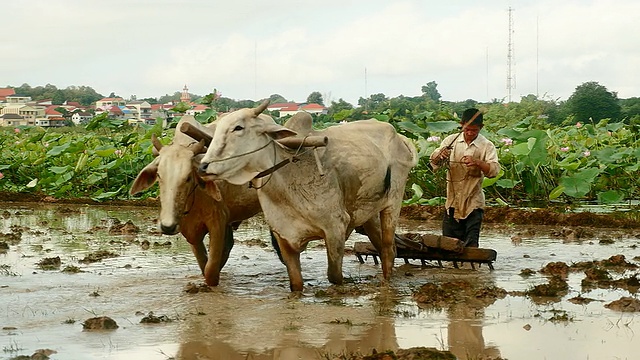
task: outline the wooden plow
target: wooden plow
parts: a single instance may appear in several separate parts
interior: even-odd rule
[[[439,266],[442,267],[442,261],[452,261],[454,267],[459,268],[458,263],[468,262],[474,270],[476,265],[487,264],[490,270],[494,270],[493,263],[497,256],[497,252],[492,249],[464,247],[464,244],[458,239],[450,237],[428,234],[418,234],[406,233],[408,234],[395,235],[396,251],[396,258],[402,258],[408,264],[410,259],[417,259],[421,260],[422,265],[426,267],[426,260],[437,261]],[[364,263],[370,255],[377,266],[379,255],[373,245],[369,242],[356,242],[354,245],[354,252],[360,263]]]

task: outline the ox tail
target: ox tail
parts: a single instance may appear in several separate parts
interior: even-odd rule
[[[391,168],[392,167],[388,166],[384,180],[384,187],[383,191],[385,195],[388,194],[389,191],[391,187]]]
[[[271,241],[273,247],[281,263],[286,265],[282,256],[282,253],[279,245],[277,241],[277,240],[273,234],[273,231],[270,231]]]

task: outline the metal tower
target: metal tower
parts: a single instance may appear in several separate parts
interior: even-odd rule
[[[513,19],[513,10],[510,6],[508,10],[509,18],[509,26],[508,43],[507,66],[507,82],[508,98],[508,102],[511,102],[512,96],[512,89],[516,89],[515,66],[515,61],[514,40],[513,36],[514,32]]]

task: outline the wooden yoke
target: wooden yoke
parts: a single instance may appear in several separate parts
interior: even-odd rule
[[[277,142],[289,148],[294,149],[301,147],[319,147],[326,146],[328,142],[328,138],[325,136],[310,136],[306,137],[290,137],[277,140]],[[189,123],[184,122],[178,130],[198,141],[203,140],[205,141],[205,145],[209,146],[212,140],[212,136],[206,132]]]

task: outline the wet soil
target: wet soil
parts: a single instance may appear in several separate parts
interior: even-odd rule
[[[346,284],[337,287],[326,282],[326,254],[321,242],[309,248],[302,256],[305,291],[301,298],[289,298],[287,274],[270,247],[265,225],[260,219],[244,223],[236,234],[236,243],[219,287],[206,287],[184,238],[161,236],[154,227],[159,204],[154,200],[97,203],[90,200],[60,200],[43,197],[7,197],[0,193],[0,279],[0,299],[5,306],[0,316],[0,359],[36,358],[41,359],[297,359],[474,359],[601,358],[632,358],[639,325],[634,316],[639,313],[640,224],[637,212],[577,213],[562,209],[487,208],[481,246],[498,250],[496,270],[427,262],[397,260],[395,274],[390,285],[381,284],[379,267],[370,260],[360,265],[349,250],[354,241],[364,240],[356,236],[348,242],[345,263]],[[404,207],[399,232],[438,233],[442,208],[423,206]]]

